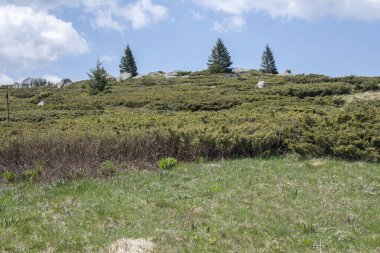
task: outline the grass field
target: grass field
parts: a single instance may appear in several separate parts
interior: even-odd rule
[[[292,157],[285,158],[228,160],[217,162],[182,164],[170,171],[148,170],[133,170],[119,171],[116,177],[68,181],[60,180],[49,184],[34,183],[0,184],[0,252],[108,252],[108,247],[114,242],[123,238],[141,238],[152,241],[155,245],[154,252],[380,252],[380,165],[360,162],[344,162],[332,160],[302,160]]]

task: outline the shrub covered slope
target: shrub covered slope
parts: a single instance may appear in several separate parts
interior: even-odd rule
[[[211,75],[205,72],[197,72],[177,79],[145,78],[121,82],[111,81],[111,87],[95,96],[89,94],[86,81],[79,82],[68,88],[10,89],[11,122],[6,122],[5,88],[0,88],[0,168],[1,172],[10,171],[20,174],[41,164],[43,168],[40,177],[78,177],[86,175],[95,176],[100,172],[100,164],[107,159],[119,166],[149,166],[164,157],[172,157],[182,160],[193,160],[203,157],[212,158],[279,155],[294,152],[307,157],[333,157],[351,160],[380,161],[380,100],[378,94],[380,78],[350,77],[334,78],[318,75],[306,75],[286,76],[264,75],[254,70],[235,78],[229,74]],[[262,78],[268,85],[261,90],[255,86]],[[36,105],[43,99],[45,106]],[[371,92],[371,97],[362,95]]]

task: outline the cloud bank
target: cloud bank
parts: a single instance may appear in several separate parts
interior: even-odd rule
[[[380,20],[380,0],[324,0],[320,1],[312,0],[193,0],[194,3],[205,9],[223,13],[234,19],[242,18],[243,19],[246,14],[253,13],[258,13],[262,12],[266,13],[273,18],[283,18],[290,19],[295,18],[308,21],[312,21],[322,17],[347,18],[351,18],[361,20]],[[240,22],[240,27],[240,28],[244,26],[246,22]],[[226,27],[219,23],[216,27]],[[235,28],[239,26],[235,24]]]
[[[162,5],[155,4],[150,0],[142,0],[128,1],[130,3],[124,3],[127,1],[112,0],[103,1],[99,0],[49,0],[0,0],[0,4],[10,4],[20,6],[32,7],[36,9],[53,10],[64,7],[67,8],[80,8],[84,15],[88,16],[93,27],[96,28],[106,28],[121,31],[125,30],[128,23],[132,28],[137,29],[143,28],[149,26],[150,24],[164,20],[168,17],[168,9]]]
[[[30,68],[38,64],[52,62],[64,56],[70,55],[75,56],[89,51],[88,45],[84,37],[77,32],[70,23],[57,18],[43,11],[37,11],[31,7],[22,7],[11,5],[0,6],[0,34],[3,34],[0,38],[0,59],[1,57],[0,67],[5,68],[11,68],[16,67],[20,69]]]

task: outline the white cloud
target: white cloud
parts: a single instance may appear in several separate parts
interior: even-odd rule
[[[232,16],[230,17],[224,18],[223,22],[221,23],[217,21],[214,22],[213,26],[213,30],[214,30],[219,33],[234,32],[238,32],[247,25],[244,18],[240,16]]]
[[[191,10],[191,13],[194,20],[199,21],[204,20],[205,18],[201,13],[197,11]]]
[[[0,34],[3,34],[0,38],[0,59],[1,57],[0,67],[16,67],[20,69],[35,67],[37,65],[55,61],[64,56],[71,55],[75,56],[86,52],[89,50],[87,42],[73,27],[71,23],[62,20],[50,15],[44,11],[38,11],[30,7],[22,7],[10,5],[0,6]]]
[[[229,31],[220,23],[221,22],[216,21],[213,24],[213,30],[217,32],[218,33],[224,33]]]
[[[274,17],[297,18],[309,20],[324,16],[331,16],[345,18],[352,18],[368,20],[373,19],[380,19],[380,0],[325,0],[321,1],[309,0],[193,0],[196,4],[215,11],[219,11],[233,15],[241,15],[250,11],[259,12],[263,11]]]
[[[235,18],[235,27],[243,27],[245,23],[244,20],[244,16],[248,13],[253,13],[264,12],[274,18],[284,18],[288,19],[295,18],[310,21],[323,17],[350,18],[361,20],[380,20],[380,0],[323,0],[319,1],[313,0],[193,0],[193,2],[202,7],[217,12],[223,12],[231,18]],[[227,30],[232,30],[225,27],[226,23],[226,19],[221,23],[216,23],[217,27],[222,26]]]
[[[132,23],[132,27],[136,29],[145,27],[154,22],[158,22],[167,18],[167,9],[161,5],[157,5],[153,4],[151,0],[139,0],[134,3],[124,6],[121,10],[121,14],[124,18]]]
[[[112,62],[115,58],[115,57],[107,55],[102,55],[104,56],[99,57],[99,60],[103,63],[107,63]]]
[[[122,3],[125,1],[115,0],[109,0],[105,1],[101,0],[54,0],[56,1],[48,0],[0,0],[0,4],[13,4],[13,5],[34,7],[39,9],[50,10],[56,9],[61,7],[74,8],[80,8],[85,14],[91,18],[90,22],[94,28],[107,28],[121,31],[126,28],[126,24],[130,23],[134,29],[138,29],[146,27],[153,23],[161,21],[167,18],[168,14],[167,8],[162,5],[155,4],[150,0],[143,0],[127,1],[130,3]]]
[[[10,77],[4,74],[0,74],[0,86],[2,85],[13,84],[14,82],[14,80]]]
[[[59,77],[58,76],[46,74],[47,75],[45,75],[41,77],[45,79],[49,82],[51,82],[55,84],[60,82],[63,79]]]

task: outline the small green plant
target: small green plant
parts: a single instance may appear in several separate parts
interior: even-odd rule
[[[37,162],[34,167],[33,169],[30,169],[23,172],[22,177],[27,181],[31,182],[36,181],[41,174],[42,174],[43,168],[43,163],[41,162]]]
[[[102,162],[101,167],[101,175],[106,176],[110,176],[116,173],[116,168],[111,160],[106,160]]]
[[[197,163],[199,164],[203,164],[209,162],[209,161],[208,157],[202,156],[198,158]]]
[[[313,234],[317,232],[317,227],[315,225],[306,223],[303,223],[302,226],[302,230],[304,234]]]
[[[159,168],[164,170],[173,169],[178,163],[177,159],[173,158],[169,158],[171,157],[167,158],[164,158],[160,160],[159,160],[157,164]]]
[[[16,182],[18,180],[19,176],[17,173],[10,171],[6,171],[8,172],[3,173],[2,178],[5,182],[10,183]]]

